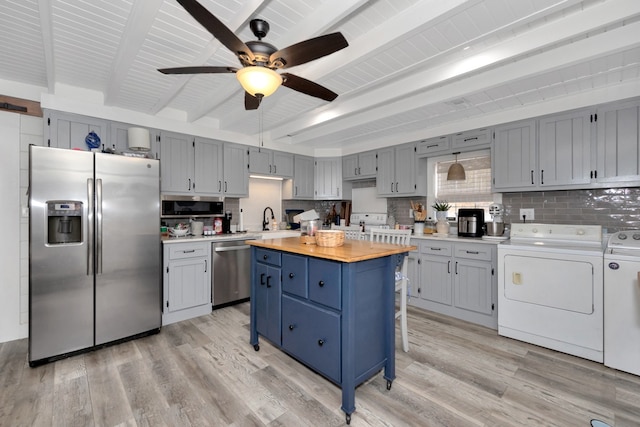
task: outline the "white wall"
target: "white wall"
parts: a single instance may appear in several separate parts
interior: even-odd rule
[[[20,314],[20,291],[21,251],[20,232],[21,228],[20,189],[20,115],[12,113],[0,112],[0,167],[0,200],[2,200],[2,209],[0,209],[0,224],[2,224],[2,243],[0,247],[0,342],[3,342],[26,337],[28,332],[26,323],[21,323]]]
[[[262,220],[265,207],[271,207],[278,222],[282,221],[282,181],[278,180],[250,178],[249,185],[249,198],[239,198],[239,208],[243,209],[244,225],[245,229],[253,231],[257,231],[262,229]],[[269,212],[266,216],[270,216]]]

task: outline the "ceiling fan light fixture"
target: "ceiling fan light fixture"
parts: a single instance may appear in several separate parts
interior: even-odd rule
[[[459,152],[453,153],[456,157],[455,158],[455,163],[450,166],[447,173],[447,181],[466,180],[466,174],[463,165],[457,162],[457,156]]]
[[[258,95],[265,97],[269,96],[275,92],[282,83],[282,77],[275,71],[265,67],[259,66],[247,66],[237,71],[235,75],[245,91],[255,97]]]

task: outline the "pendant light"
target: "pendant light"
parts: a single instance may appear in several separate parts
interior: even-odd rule
[[[455,152],[455,163],[450,166],[447,173],[447,180],[450,181],[461,180],[465,180],[466,176],[464,168],[461,164],[457,162],[457,156],[461,152]]]

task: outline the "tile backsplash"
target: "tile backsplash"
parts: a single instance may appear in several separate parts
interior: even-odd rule
[[[503,193],[503,203],[505,207],[505,222],[510,223],[519,222],[519,208],[533,208],[535,212],[535,222],[557,224],[570,224],[601,225],[609,233],[630,229],[640,229],[640,188],[613,188],[607,189],[572,190],[536,192],[510,193]]]

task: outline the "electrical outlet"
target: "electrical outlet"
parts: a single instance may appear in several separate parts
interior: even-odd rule
[[[534,210],[533,208],[528,208],[526,209],[520,209],[520,214],[519,216],[520,220],[533,220],[535,219]]]

